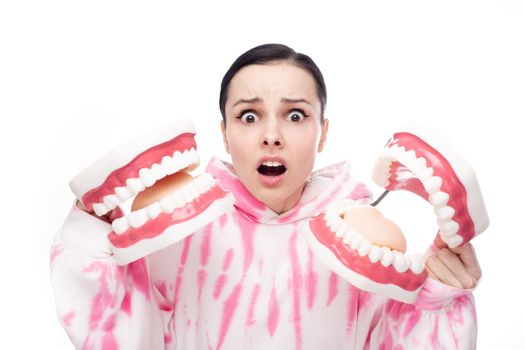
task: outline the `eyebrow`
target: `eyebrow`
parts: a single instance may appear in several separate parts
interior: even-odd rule
[[[254,97],[256,98],[246,99],[241,99],[236,102],[233,106],[234,108],[237,104],[244,103],[258,103],[262,102],[262,99],[258,97]],[[300,99],[282,98],[281,97],[281,102],[286,103],[294,103],[303,102],[309,104],[311,103],[306,100],[301,98]]]

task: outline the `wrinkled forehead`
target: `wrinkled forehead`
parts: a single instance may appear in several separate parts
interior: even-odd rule
[[[263,103],[277,103],[283,98],[299,99],[301,98],[309,101],[311,105],[320,104],[316,91],[315,80],[307,70],[288,63],[272,63],[274,64],[254,65],[250,65],[242,68],[231,80],[228,93],[228,98],[226,102],[226,110],[231,109],[236,102],[241,99],[248,99],[259,97]]]

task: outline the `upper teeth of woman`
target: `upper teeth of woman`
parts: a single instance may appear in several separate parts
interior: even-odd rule
[[[267,166],[271,166],[275,167],[283,165],[279,162],[273,161],[266,161],[262,163],[263,165]]]

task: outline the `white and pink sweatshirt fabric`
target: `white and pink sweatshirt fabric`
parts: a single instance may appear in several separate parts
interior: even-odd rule
[[[369,204],[371,194],[364,185],[352,178],[349,162],[345,161],[317,170],[312,174],[299,202],[293,209],[279,216],[252,196],[239,180],[230,163],[213,157],[205,171],[212,174],[223,190],[233,193],[235,205],[223,215],[180,241],[128,264],[120,266],[115,262],[107,236],[113,229],[110,224],[86,213],[73,205],[54,241],[51,251],[51,275],[59,321],[77,349],[394,349],[475,349],[477,328],[474,300],[470,290],[457,289],[427,278],[414,304],[407,304],[358,289],[337,275],[316,258],[303,239],[303,230],[308,230],[308,221],[333,201],[350,199]]]

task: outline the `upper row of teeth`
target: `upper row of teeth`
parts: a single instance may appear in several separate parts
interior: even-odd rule
[[[335,234],[337,238],[342,238],[343,242],[348,245],[351,249],[356,250],[360,257],[368,256],[372,263],[380,262],[384,267],[393,266],[395,270],[401,273],[405,272],[409,269],[416,274],[422,273],[424,269],[424,263],[421,257],[417,256],[406,256],[401,252],[396,250],[392,250],[387,247],[381,247],[373,244],[359,233],[350,227],[339,215],[340,211],[332,211],[325,214],[325,221],[327,225]]]
[[[267,166],[271,166],[275,167],[283,165],[282,163],[274,161],[266,161],[262,163],[263,165]]]
[[[114,193],[104,196],[101,202],[93,204],[93,208],[97,215],[103,215],[112,210],[117,206],[142,191],[146,188],[151,186],[160,179],[172,174],[193,164],[199,164],[199,156],[194,147],[183,152],[175,151],[172,156],[164,156],[160,163],[155,163],[149,168],[143,168],[139,170],[138,177],[130,178],[126,180],[126,186],[119,186],[114,189]]]
[[[208,173],[204,173],[189,183],[172,193],[162,198],[161,200],[151,204],[144,208],[133,211],[128,215],[115,220],[112,223],[113,228],[115,233],[121,234],[130,228],[138,228],[145,224],[148,220],[157,218],[162,213],[170,213],[175,209],[185,206],[187,203],[192,201],[203,193],[207,191],[215,185],[215,181],[212,175]]]
[[[401,163],[416,175],[422,183],[429,196],[429,202],[433,205],[435,214],[437,215],[437,222],[440,228],[441,237],[452,247],[458,246],[464,239],[457,234],[459,229],[459,224],[452,219],[455,213],[452,207],[447,205],[450,197],[448,193],[441,191],[443,181],[441,177],[433,175],[435,170],[431,167],[427,167],[426,159],[421,157],[418,158],[413,150],[407,150],[402,146],[395,144],[390,147],[386,147],[382,156],[379,157],[374,168],[373,179],[379,186],[386,187],[389,185],[390,169],[392,162],[397,161]]]

